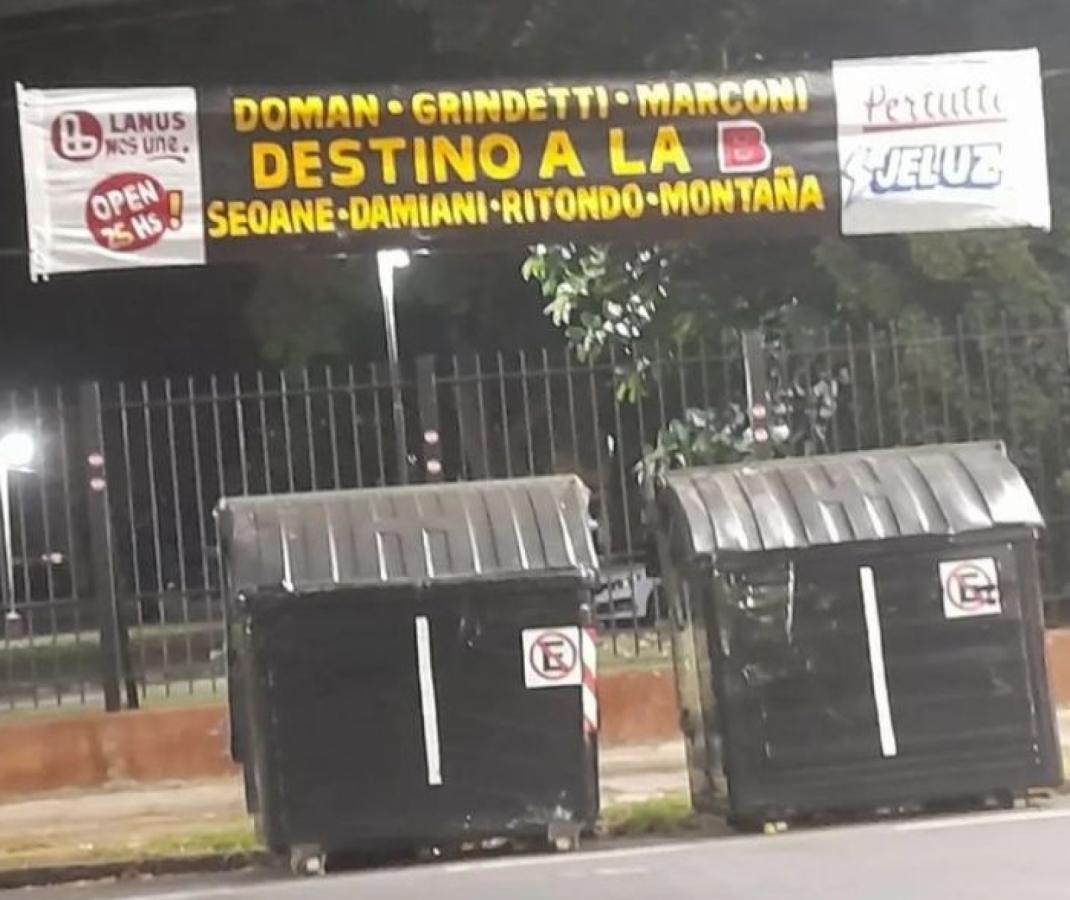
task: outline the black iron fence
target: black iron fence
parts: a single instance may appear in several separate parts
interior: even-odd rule
[[[220,496],[334,489],[438,479],[455,480],[578,472],[594,491],[598,541],[608,569],[624,590],[608,591],[601,609],[609,644],[619,653],[633,652],[657,630],[657,593],[641,588],[638,564],[646,546],[635,467],[664,424],[692,409],[746,407],[744,345],[739,335],[727,333],[715,341],[655,348],[648,393],[634,404],[618,397],[616,358],[581,366],[560,349],[419,360],[392,376],[387,366],[331,366],[280,372],[103,385],[10,394],[0,420],[32,432],[41,446],[34,472],[12,474],[16,622],[10,618],[0,648],[0,710],[72,704],[118,705],[210,696],[223,690],[220,578],[212,511]],[[827,436],[816,452],[985,438],[1004,439],[1038,495],[1049,523],[1045,569],[1051,623],[1070,613],[1070,554],[1060,552],[1070,535],[1066,432],[1070,427],[1070,334],[1062,322],[961,322],[943,330],[921,324],[797,333],[751,360],[805,393],[833,380],[839,391],[833,413],[814,430]]]

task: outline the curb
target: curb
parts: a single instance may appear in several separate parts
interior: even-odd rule
[[[265,852],[152,858],[151,859],[34,867],[18,869],[0,870],[0,891],[34,887],[52,886],[84,881],[129,880],[138,878],[231,872],[266,864],[272,858]]]

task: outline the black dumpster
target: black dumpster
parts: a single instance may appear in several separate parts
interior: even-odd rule
[[[321,871],[326,853],[390,851],[499,838],[537,837],[571,847],[598,816],[592,612],[598,565],[589,530],[588,491],[575,476],[394,488],[223,500],[218,512],[227,596],[229,681],[233,751],[245,769],[248,805],[269,848],[289,855],[296,871]]]
[[[770,824],[817,812],[916,807],[947,799],[1009,803],[1028,789],[1061,783],[1061,763],[1045,668],[1042,599],[1035,543],[1043,521],[1028,488],[1000,445],[992,443],[906,449],[672,472],[659,499],[662,551],[672,612],[675,659],[694,801],[699,808],[724,808],[742,824]]]

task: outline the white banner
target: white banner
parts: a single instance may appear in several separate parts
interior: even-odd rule
[[[49,274],[93,270],[204,264],[205,252],[196,93],[192,88],[140,88],[31,91],[17,85],[29,231],[30,273],[34,281]]]
[[[1050,230],[1051,219],[1040,58],[1036,50],[835,62],[833,66],[842,186],[842,233],[848,235],[949,231],[1027,226]]]

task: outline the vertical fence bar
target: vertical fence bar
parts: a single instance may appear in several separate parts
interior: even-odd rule
[[[917,409],[920,432],[919,437],[919,443],[928,443],[930,440],[927,411],[928,399],[928,384],[926,366],[931,357],[936,357],[939,351],[939,346],[933,354],[927,354],[926,349],[929,345],[928,341],[921,338],[915,333],[906,344],[904,355],[907,360],[913,355],[916,361],[915,370],[915,381],[917,388]]]
[[[13,480],[12,501],[12,510],[17,509],[18,521],[18,556],[23,562],[21,569],[23,590],[22,601],[27,610],[26,619],[29,630],[27,636],[32,649],[34,637],[32,629],[32,612],[29,605],[31,598],[31,587],[27,538],[27,526],[24,482],[22,478],[9,479],[9,485]],[[9,395],[12,422],[21,422],[21,413],[16,392],[11,391]],[[32,652],[29,655],[31,667],[36,667],[36,654]],[[37,706],[36,691],[36,678],[34,678],[35,706]],[[13,549],[16,542],[11,541]],[[10,562],[15,565],[16,559]]]
[[[854,450],[861,450],[863,443],[862,427],[858,399],[858,376],[855,361],[855,350],[852,326],[848,323],[845,328],[845,341],[848,358],[848,375],[851,393],[851,408],[854,433]]]
[[[543,347],[541,353],[543,372],[544,399],[546,408],[547,424],[549,444],[549,455],[551,472],[558,472],[556,438],[556,425],[554,415],[550,366],[547,350]]]
[[[1022,446],[1015,397],[1013,354],[1013,349],[1007,313],[1003,312],[1000,317],[1000,335],[1002,343],[1004,356],[1003,363],[1005,387],[1006,413],[1006,425],[1010,439],[1009,443],[1013,454],[1017,454]]]
[[[331,451],[332,485],[333,489],[337,490],[341,488],[341,480],[338,447],[338,434],[335,401],[335,389],[333,381],[333,371],[330,365],[324,367],[324,374],[328,403],[328,429]]]
[[[967,435],[967,440],[972,441],[974,437],[974,430],[972,400],[970,390],[970,372],[966,346],[966,338],[963,328],[963,318],[959,315],[956,319],[956,340],[963,398],[963,410]]]
[[[213,612],[213,589],[209,561],[208,528],[206,518],[210,504],[205,496],[202,468],[200,434],[197,412],[197,404],[195,380],[191,375],[187,380],[187,394],[189,405],[189,421],[192,447],[195,499],[197,515],[197,533],[199,541],[199,550],[198,554],[201,564],[202,587],[205,593],[205,613],[207,621],[211,623],[218,621]],[[210,666],[209,675],[211,687],[214,693],[216,687],[215,668]]]
[[[56,596],[53,566],[53,535],[50,512],[50,496],[46,483],[50,468],[47,463],[44,418],[39,390],[34,388],[31,395],[34,423],[35,441],[41,462],[38,468],[38,502],[41,510],[43,547],[42,560],[45,572],[45,581],[52,662],[52,682],[56,697],[56,706],[62,706],[62,668],[58,637],[59,625],[56,613]]]
[[[889,341],[892,358],[893,388],[897,412],[897,421],[899,432],[899,443],[904,444],[910,443],[907,433],[907,421],[903,398],[901,372],[899,353],[899,342],[898,333],[894,322],[888,324]]]
[[[261,454],[264,467],[264,483],[266,492],[270,494],[274,492],[272,477],[272,466],[270,448],[270,430],[267,413],[266,386],[262,370],[257,370],[256,377],[257,411],[259,423]],[[236,375],[235,392],[239,398],[237,403],[241,404],[241,394],[240,383]],[[243,420],[239,414],[239,430],[244,434]],[[244,436],[239,440],[244,445]],[[244,460],[244,449],[241,456]]]
[[[676,343],[676,351],[678,356],[677,371],[680,394],[681,408],[685,413],[689,407],[686,373],[686,361],[683,344],[679,339]]]
[[[47,486],[48,468],[43,449],[40,454],[41,463],[37,469],[38,498],[42,519],[42,536],[44,543],[43,551],[47,555],[45,567],[45,583],[50,612],[51,630],[54,638],[57,627],[55,619],[55,589],[53,568],[50,559],[53,549],[53,534],[50,511],[49,494]],[[31,395],[34,423],[35,445],[40,448],[46,448],[44,419],[39,389],[34,388]]]
[[[992,385],[990,363],[987,338],[983,321],[979,320],[978,335],[978,346],[981,362],[985,402],[987,403],[988,411],[989,428],[988,437],[998,437],[998,430],[994,397]]]
[[[221,429],[221,418],[219,410],[219,384],[214,374],[210,384],[212,408],[212,441],[214,445],[216,476],[220,498],[227,496],[227,473],[223,458],[223,429]],[[221,620],[226,620],[225,598],[221,595],[225,589],[223,581],[223,549],[219,544],[219,524],[213,517],[212,522],[212,535],[215,540],[215,552],[213,556],[215,563],[216,582],[219,586],[219,611]],[[213,673],[213,689],[215,685]]]
[[[152,431],[153,426],[151,389],[147,380],[141,380],[141,397],[143,424],[145,430],[146,452],[146,468],[150,489],[150,501],[156,583],[157,592],[164,590],[165,585],[162,557],[162,542],[160,530],[161,519],[159,505],[159,495],[156,474],[156,460],[155,443]]]
[[[435,357],[424,354],[417,359],[417,382],[418,408],[423,446],[423,453],[425,473],[427,482],[440,482],[443,476],[441,434],[435,367]]]
[[[768,417],[769,399],[769,390],[767,353],[763,333],[756,331],[748,331],[743,334],[742,342],[747,398],[747,412],[752,424],[752,434],[754,441],[755,456],[760,459],[768,459],[772,451],[770,444],[767,420],[759,422],[753,412],[760,404]],[[765,440],[758,440],[757,435],[759,425],[765,428]]]
[[[623,437],[624,429],[620,401],[614,389],[613,394],[613,404],[614,426],[617,435],[615,451],[617,462],[620,496],[623,514],[623,525],[626,551],[630,560],[634,558],[634,550],[633,533],[630,520],[630,507],[628,502],[629,492],[629,484],[625,458]],[[615,348],[611,347],[611,365],[616,372],[616,357]]]
[[[711,410],[713,405],[711,399],[711,395],[708,369],[709,361],[708,350],[704,334],[699,336],[698,349],[700,369],[700,381],[703,406],[705,410]],[[637,406],[641,406],[641,399]]]
[[[114,552],[109,506],[101,392],[99,384],[82,384],[80,395],[83,455],[90,529],[91,558],[99,618],[102,683],[106,711],[113,712],[121,709],[125,684],[127,705],[132,709],[138,706],[137,687],[129,677],[128,637],[116,588],[114,565]]]
[[[607,553],[612,555],[615,551],[609,511],[609,500],[607,486],[610,480],[605,469],[603,455],[603,438],[600,420],[596,378],[593,360],[589,359],[586,367],[591,407],[591,425],[595,456],[595,464],[598,475],[599,518],[601,532],[605,535]]]
[[[581,453],[578,438],[578,423],[575,399],[575,390],[571,360],[571,352],[565,349],[565,366],[569,414],[570,436],[573,455],[573,467],[577,469],[581,468]]]
[[[825,376],[829,379],[830,384],[836,384],[836,372],[833,360],[833,351],[831,331],[827,325],[823,330],[823,339],[826,368]],[[842,447],[839,423],[839,416],[834,409],[831,419],[832,444],[834,452],[841,452]]]
[[[145,635],[145,625],[142,601],[144,590],[141,572],[141,552],[135,504],[135,488],[132,447],[130,435],[131,410],[132,402],[127,393],[125,383],[120,382],[118,386],[118,395],[124,475],[125,475],[126,513],[130,531],[130,544],[132,577],[134,596],[135,619],[137,628],[137,649],[140,665],[141,690],[143,695],[147,695],[148,683],[147,649]]]
[[[519,350],[519,359],[520,374],[527,446],[528,475],[535,475],[533,424],[531,408],[526,355],[524,351]]]
[[[26,642],[32,707],[37,710],[40,706],[38,660],[34,615],[31,592],[30,565],[27,537],[26,505],[23,478],[12,478],[9,473],[2,473],[8,482],[3,486],[9,490],[9,521],[4,524],[13,528],[17,517],[18,547],[13,536],[8,535],[12,559],[6,561],[10,567],[9,571],[13,574],[21,558],[22,601],[22,621],[24,625],[22,636]],[[17,393],[12,390],[9,394],[10,410],[10,421],[22,423]],[[11,590],[11,603],[13,608],[19,608],[18,593],[14,577],[10,577],[8,585]]]
[[[390,381],[392,414],[393,418],[397,469],[396,477],[399,484],[408,484],[409,480],[408,462],[407,421],[403,396],[403,382],[400,364],[392,359],[388,364],[388,370]]]
[[[280,371],[279,378],[280,398],[286,462],[287,482],[286,481],[288,493],[294,493],[296,488],[293,447],[289,408],[290,398],[286,376],[284,371]]]
[[[490,453],[490,447],[487,416],[487,407],[484,392],[482,362],[479,354],[474,354],[474,365],[477,402],[479,414],[481,447],[485,468],[482,477],[487,478],[493,477],[495,470]]]
[[[622,513],[625,544],[629,565],[633,564],[635,557],[629,499],[629,488],[623,449],[623,422],[620,401],[616,390],[612,390],[614,426],[616,434],[615,454],[617,461],[619,495]],[[629,581],[631,588],[632,626],[634,651],[637,656],[641,648],[638,605],[635,601],[636,578],[633,570],[629,569]],[[617,372],[616,347],[610,346],[610,361],[613,372]],[[612,609],[612,594],[610,594]]]
[[[940,377],[941,408],[943,424],[943,434],[940,440],[945,441],[954,440],[954,430],[951,419],[950,394],[948,383],[948,368],[944,360],[944,354],[948,349],[948,343],[941,324],[937,322],[935,326],[940,352],[939,379]],[[953,346],[950,353],[954,356]]]
[[[351,428],[355,459],[355,473],[357,481],[357,487],[364,487],[365,483],[363,467],[362,449],[360,435],[360,417],[357,406],[355,372],[353,364],[349,364],[347,368],[347,389],[351,421]]]
[[[722,378],[723,406],[725,410],[729,410],[735,398],[732,393],[732,386],[733,376],[731,362],[731,355],[734,345],[728,331],[721,331],[721,337]]]
[[[83,706],[86,702],[87,676],[82,664],[82,639],[81,610],[82,594],[79,582],[81,569],[79,548],[76,541],[73,517],[73,498],[70,473],[69,437],[67,416],[68,412],[64,397],[64,391],[61,387],[56,389],[57,433],[60,455],[62,495],[65,513],[64,521],[67,543],[67,555],[71,584],[71,600],[73,608],[73,617],[75,657],[79,662],[78,667],[79,701]]]
[[[220,404],[220,397],[217,377],[212,375],[210,381],[210,388],[213,430],[213,439],[218,485],[221,496],[226,496],[229,492],[226,480],[222,440]]]
[[[303,367],[302,372],[305,417],[306,421],[307,452],[310,474],[310,484],[313,491],[318,490],[319,486],[317,471],[317,460],[315,448],[312,393],[308,367]]]
[[[661,346],[660,341],[655,341],[654,350],[654,357],[655,361],[653,369],[656,374],[656,379],[658,410],[659,428],[665,428],[668,424],[668,418],[664,387],[663,359],[661,353]]]
[[[513,471],[511,449],[511,441],[506,382],[503,356],[501,352],[497,352],[499,398],[501,414],[501,427],[505,460],[505,470],[507,478],[513,478]]]
[[[374,362],[370,366],[371,383],[373,396],[374,420],[374,432],[376,436],[376,444],[378,459],[379,485],[387,485],[384,449],[382,420],[379,387],[378,368]]]
[[[882,396],[881,390],[877,334],[871,322],[867,326],[867,342],[869,346],[869,354],[873,393],[875,417],[877,431],[878,447],[886,447],[884,423],[881,400]]]
[[[189,588],[186,568],[184,524],[181,510],[182,498],[179,477],[174,411],[175,404],[171,379],[167,378],[164,383],[166,418],[172,488],[173,515],[176,539],[177,565],[183,629],[185,633],[186,666],[190,671],[188,686],[190,695],[194,694],[195,686],[192,670],[193,647],[190,626]],[[169,639],[164,635],[163,640]]]
[[[160,520],[158,492],[155,470],[156,458],[152,434],[151,397],[148,381],[142,380],[142,398],[146,445],[146,463],[149,485],[150,508],[154,555],[155,583],[155,605],[160,626],[167,626],[167,610],[163,597],[165,586],[162,558],[162,543],[160,533]],[[170,665],[170,647],[165,637],[160,640],[162,664],[162,674],[165,696],[170,697],[171,690]]]
[[[456,431],[459,451],[459,467],[461,481],[469,480],[468,442],[464,411],[465,403],[462,392],[460,366],[458,357],[455,353],[452,357],[452,374],[454,402],[457,419],[457,427]]]
[[[234,373],[232,381],[238,458],[243,496],[248,496],[250,492],[249,463],[247,448],[246,430],[242,388],[240,374]]]
[[[124,383],[120,382],[118,389],[118,396],[126,493],[126,513],[130,531],[130,544],[132,577],[138,633],[138,649],[142,678],[147,672],[146,647],[143,637],[144,625],[141,598],[143,594],[143,587],[140,568],[140,551],[135,504],[135,492],[130,434],[130,403]]]

